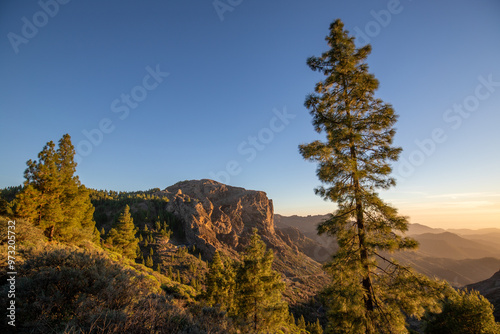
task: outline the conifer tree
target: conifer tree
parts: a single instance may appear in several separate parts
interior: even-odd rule
[[[235,275],[232,265],[228,262],[224,263],[218,251],[216,251],[212,260],[208,266],[208,271],[205,278],[206,286],[205,299],[210,306],[219,305],[221,309],[232,312],[234,308]]]
[[[128,205],[126,205],[123,211],[119,216],[118,220],[108,234],[106,241],[113,249],[119,252],[124,256],[134,260],[137,254],[138,240],[135,235],[133,220],[130,213],[130,209]]]
[[[311,334],[323,334],[323,329],[319,321],[319,319],[316,319],[318,320],[314,323],[311,323],[306,327],[307,331]]]
[[[274,256],[272,250],[266,251],[265,243],[261,239],[257,232],[254,228],[249,244],[243,254],[243,262],[238,269],[236,284],[236,298],[237,314],[241,321],[243,326],[247,330],[257,333],[264,332],[272,332],[276,330],[283,324],[288,321],[288,305],[283,301],[282,296],[285,286],[280,274],[272,269]]]
[[[152,257],[150,256],[148,256],[145,263],[146,266],[152,268],[154,264],[153,261]]]
[[[441,313],[428,315],[425,331],[426,334],[467,334],[471,333],[486,334],[500,334],[500,323],[495,322],[493,311],[493,305],[477,291],[456,291],[444,301],[444,306]]]
[[[95,223],[93,219],[94,208],[90,201],[89,191],[80,182],[78,176],[74,175],[77,165],[74,161],[75,151],[69,135],[65,134],[59,141],[57,151],[52,141],[48,142],[38,156],[38,161],[28,160],[25,175],[24,189],[17,195],[17,215],[32,221],[37,226],[44,229],[49,240],[54,239],[73,242],[84,240],[96,240]]]
[[[167,277],[172,280],[173,280],[173,275],[172,268],[170,265],[168,268]]]
[[[332,274],[333,282],[326,292],[326,301],[329,307],[329,319],[328,332],[351,333],[405,333],[405,315],[421,317],[427,307],[434,307],[440,292],[432,287],[434,283],[392,260],[384,257],[382,252],[410,249],[417,247],[417,242],[400,234],[408,229],[407,217],[399,216],[396,209],[382,201],[376,193],[376,189],[387,189],[395,185],[395,179],[389,176],[392,170],[390,162],[397,160],[402,148],[392,147],[397,117],[392,106],[373,96],[380,83],[369,71],[365,61],[371,50],[370,45],[357,48],[339,19],[330,25],[330,34],[325,38],[330,49],[318,57],[311,57],[306,61],[310,68],[326,76],[325,80],[316,84],[315,93],[306,98],[305,105],[311,113],[315,130],[319,133],[326,132],[326,141],[316,141],[298,146],[304,159],[318,163],[317,176],[325,185],[315,189],[316,193],[325,199],[338,203],[336,212],[318,227],[319,234],[326,233],[336,238],[339,248],[332,260],[326,267]]]
[[[305,320],[303,315],[302,314],[297,322],[297,327],[302,330],[305,330],[306,329],[306,325]]]

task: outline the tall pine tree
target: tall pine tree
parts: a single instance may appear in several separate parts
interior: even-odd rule
[[[272,266],[274,258],[272,250],[266,250],[265,244],[260,238],[255,228],[249,243],[243,254],[243,262],[238,270],[236,282],[236,297],[237,315],[241,319],[243,327],[250,333],[266,333],[275,331],[288,320],[288,305],[283,301],[282,296],[285,286],[280,274],[272,269]]]
[[[315,189],[316,193],[326,199],[337,203],[338,210],[317,228],[320,234],[327,233],[337,239],[339,249],[326,267],[332,272],[333,282],[326,294],[326,301],[329,307],[329,319],[328,332],[351,333],[405,333],[405,315],[422,316],[426,307],[436,306],[435,296],[440,294],[426,278],[415,274],[409,269],[384,256],[384,252],[417,248],[417,243],[411,239],[400,235],[407,230],[407,218],[399,215],[396,209],[382,201],[376,193],[376,189],[387,189],[395,185],[395,179],[389,176],[392,170],[390,162],[397,160],[402,148],[392,147],[397,116],[391,106],[373,96],[379,84],[373,75],[369,73],[365,61],[371,50],[370,44],[360,48],[355,47],[354,38],[349,36],[340,19],[330,25],[330,34],[325,38],[330,49],[318,57],[311,57],[306,61],[310,68],[323,74],[326,78],[316,84],[315,92],[306,98],[305,105],[311,113],[315,130],[319,133],[326,132],[326,141],[316,141],[298,146],[304,159],[318,163],[317,176],[325,185]]]
[[[94,208],[91,203],[88,190],[80,182],[78,176],[74,175],[77,166],[74,160],[75,151],[69,135],[65,134],[60,140],[57,151],[52,141],[48,142],[38,156],[38,161],[29,160],[24,175],[26,180],[22,191],[18,194],[17,199],[18,204],[16,214],[21,217],[31,220],[35,225],[44,229],[49,240],[55,239],[63,241],[75,242],[90,239],[94,241],[98,241],[98,236],[93,219]]]

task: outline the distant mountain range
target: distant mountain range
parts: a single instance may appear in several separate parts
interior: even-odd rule
[[[447,280],[453,285],[458,287],[484,280],[489,278],[500,269],[500,229],[491,228],[474,230],[470,229],[453,229],[447,230],[438,228],[434,228],[419,224],[410,224],[406,235],[411,236],[419,242],[420,246],[417,251],[396,253],[391,255],[399,261],[410,265],[416,270],[424,274]],[[336,242],[328,236],[318,236],[316,230],[317,225],[328,218],[328,215],[319,215],[303,217],[299,216],[283,216],[275,213],[275,224],[277,228],[283,229],[289,227],[296,228],[306,236],[316,242],[317,252],[308,251],[308,255],[320,262],[325,262],[336,249]]]

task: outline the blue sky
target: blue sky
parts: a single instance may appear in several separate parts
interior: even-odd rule
[[[111,1],[44,0],[38,1],[3,1],[0,5],[0,156],[0,187],[22,184],[26,160],[34,158],[48,140],[57,141],[65,133],[69,133],[80,157],[77,172],[84,184],[91,188],[122,190],[143,190],[155,187],[164,188],[181,180],[215,178],[231,185],[265,191],[274,202],[276,212],[284,214],[323,214],[334,210],[334,205],[314,195],[313,188],[320,184],[315,175],[315,165],[304,161],[296,146],[322,137],[313,131],[310,115],[303,105],[305,97],[322,77],[307,67],[305,60],[326,50],[325,36],[332,21],[339,17],[360,44],[369,42],[374,50],[368,59],[370,70],[381,81],[377,96],[392,104],[400,117],[394,144],[404,147],[400,161],[394,165],[398,186],[380,195],[411,217],[411,222],[443,227],[500,227],[500,158],[498,153],[500,114],[500,3],[496,1],[271,1],[228,0],[214,1]]]

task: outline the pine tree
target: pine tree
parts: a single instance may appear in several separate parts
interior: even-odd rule
[[[106,241],[113,249],[119,252],[124,256],[132,259],[136,257],[138,244],[138,240],[135,235],[133,220],[130,213],[130,209],[127,204],[123,211],[119,216],[118,220],[108,234]]]
[[[312,323],[308,324],[306,328],[309,333],[312,334],[323,334],[323,329],[319,321],[319,319],[316,319],[318,320],[314,323]]]
[[[305,320],[303,315],[302,314],[297,322],[297,327],[302,330],[305,330],[306,329],[306,325]]]
[[[145,263],[146,266],[152,268],[154,264],[153,261],[152,257],[150,256],[148,256]]]
[[[425,331],[426,334],[460,334],[477,333],[500,334],[500,323],[496,323],[493,313],[493,305],[477,291],[457,291],[444,301],[444,306],[441,313],[428,315]]]
[[[208,271],[205,278],[206,291],[204,297],[204,298],[209,306],[219,305],[221,309],[231,312],[235,309],[234,308],[235,273],[232,266],[229,262],[224,263],[218,251],[216,251],[212,260],[208,266]]]
[[[277,329],[288,320],[288,305],[283,301],[282,296],[285,286],[280,274],[272,269],[274,256],[271,250],[266,251],[265,243],[261,240],[256,228],[254,229],[248,246],[243,253],[243,263],[239,268],[237,273],[235,298],[236,297],[237,314],[241,321],[244,328],[258,333],[263,332],[271,332]]]
[[[173,280],[173,276],[172,267],[170,266],[169,265],[168,270],[167,277],[172,280]]]
[[[307,62],[310,68],[325,75],[326,79],[316,84],[315,93],[308,96],[305,103],[313,118],[313,126],[318,133],[325,132],[327,140],[300,145],[300,152],[305,159],[318,162],[317,175],[322,182],[330,186],[316,188],[316,193],[325,199],[336,202],[338,207],[335,213],[318,227],[319,234],[326,233],[336,238],[339,248],[332,260],[326,267],[332,274],[333,282],[326,293],[329,310],[328,332],[366,333],[405,332],[405,314],[418,317],[422,316],[426,307],[434,307],[440,292],[432,287],[434,283],[402,266],[393,260],[385,258],[382,252],[410,249],[417,247],[417,242],[400,234],[408,229],[407,217],[399,216],[396,209],[383,202],[375,191],[379,189],[387,189],[395,185],[395,179],[389,176],[392,170],[389,162],[398,160],[401,149],[391,146],[395,130],[393,126],[398,118],[392,107],[373,96],[379,84],[364,62],[371,51],[370,44],[356,49],[353,37],[349,37],[339,19],[330,25],[330,34],[325,38],[330,48],[319,57],[310,57]]]
[[[95,225],[93,218],[94,208],[91,203],[88,190],[80,182],[78,176],[74,175],[77,165],[74,161],[75,151],[68,133],[59,140],[57,151],[52,141],[48,142],[38,156],[38,161],[28,160],[25,175],[24,189],[17,195],[17,215],[30,221],[44,230],[49,240],[53,239],[70,242],[78,242],[84,240],[96,240]]]

